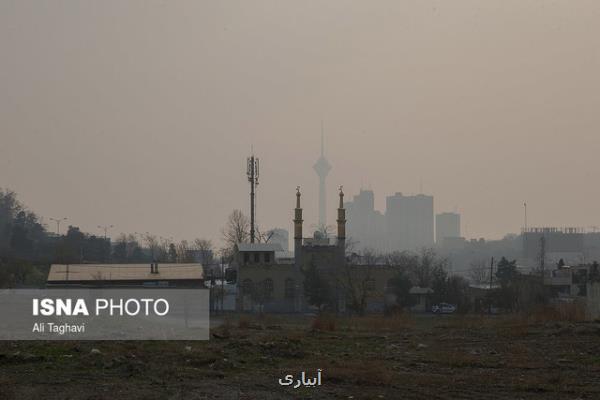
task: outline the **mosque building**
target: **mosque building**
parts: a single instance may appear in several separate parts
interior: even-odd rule
[[[330,301],[328,307],[335,312],[346,312],[346,307],[357,299],[352,296],[351,287],[366,287],[374,295],[369,297],[370,307],[382,309],[385,301],[385,294],[388,281],[393,275],[392,269],[381,266],[350,265],[346,257],[346,220],[344,204],[344,194],[341,187],[339,193],[339,205],[337,211],[337,237],[331,238],[318,229],[311,237],[304,237],[303,224],[303,213],[300,189],[296,190],[296,206],[294,210],[294,251],[293,256],[276,243],[240,243],[236,245],[233,266],[237,269],[238,287],[236,305],[237,310],[243,312],[304,312],[311,309],[310,302],[305,296],[305,284],[307,284],[307,272],[313,268],[328,282]],[[354,279],[354,284],[346,285],[347,280]]]

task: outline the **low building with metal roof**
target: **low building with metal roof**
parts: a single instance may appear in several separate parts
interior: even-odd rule
[[[191,288],[195,287],[204,288],[204,277],[202,264],[197,263],[189,264],[177,264],[173,263],[159,264],[52,264],[47,279],[46,287],[148,287]]]

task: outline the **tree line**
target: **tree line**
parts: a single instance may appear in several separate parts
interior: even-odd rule
[[[60,235],[49,232],[40,217],[28,209],[19,201],[15,192],[0,188],[0,287],[39,286],[44,284],[51,263],[71,264],[78,263],[138,263],[163,262],[182,263],[199,261],[206,265],[215,263],[214,246],[210,240],[199,238],[192,241],[183,240],[178,242],[149,233],[141,234],[121,234],[112,242],[110,238],[83,232],[76,226],[68,226],[65,234]]]

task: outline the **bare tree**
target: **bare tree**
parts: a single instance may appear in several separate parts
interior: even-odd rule
[[[349,307],[357,314],[362,315],[366,310],[368,300],[382,294],[375,291],[375,283],[373,273],[374,265],[360,265],[347,264],[335,269],[333,278],[338,288],[342,290],[345,300]]]
[[[379,264],[382,259],[382,256],[375,251],[374,249],[370,248],[365,248],[362,252],[361,257],[361,261],[366,265],[370,265],[370,266],[374,265]]]
[[[258,243],[269,243],[274,236],[275,234],[274,230],[268,230],[265,232],[261,231],[257,225],[256,228],[256,238]]]
[[[159,242],[158,251],[158,257],[157,261],[164,262],[170,261],[169,260],[169,255],[170,243],[169,239],[161,237]]]
[[[417,263],[409,265],[409,271],[412,276],[411,279],[416,286],[425,287],[431,287],[446,273],[447,259],[438,256],[433,249],[423,248],[417,256]]]
[[[198,238],[194,240],[194,249],[198,251],[200,254],[201,259],[203,264],[208,265],[212,264],[214,261],[213,243],[209,240]]]
[[[478,260],[470,263],[469,269],[467,274],[470,281],[476,284],[488,283],[490,279],[489,268],[485,260]]]
[[[134,253],[139,246],[139,245],[136,238],[134,234],[129,234],[127,235],[126,236],[126,252],[127,258],[132,258],[134,254]]]
[[[382,257],[386,265],[396,267],[401,267],[407,269],[411,269],[418,265],[418,255],[411,253],[407,251],[396,251],[383,255]]]
[[[149,233],[145,233],[143,236],[143,239],[149,249],[150,249],[152,260],[155,261],[158,259],[160,245],[157,236]]]
[[[222,231],[222,236],[224,244],[224,248],[222,249],[222,253],[225,259],[230,260],[232,258],[235,245],[239,243],[244,243],[248,242],[250,235],[250,223],[248,217],[245,216],[242,211],[235,209],[229,216],[226,224]]]
[[[321,234],[324,238],[329,238],[334,236],[335,228],[336,230],[335,226],[331,225],[321,224],[317,224],[319,225],[312,225],[311,228],[312,228],[317,232]]]
[[[187,240],[183,240],[177,244],[176,247],[176,257],[177,263],[188,263],[193,262],[193,258],[191,254],[190,253],[191,248]]]

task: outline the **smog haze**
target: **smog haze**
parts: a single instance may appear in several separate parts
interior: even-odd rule
[[[527,201],[530,225],[583,226],[598,225],[600,126],[599,29],[600,3],[593,1],[332,1],[324,2],[258,1],[104,1],[100,2],[36,1],[4,1],[0,3],[0,118],[1,124],[0,187],[12,188],[29,208],[46,217],[68,217],[68,223],[99,234],[98,224],[115,224],[112,233],[146,231],[179,239],[216,238],[232,209],[249,210],[245,161],[253,148],[261,163],[257,203],[257,220],[264,228],[281,227],[291,230],[296,186],[301,185],[307,225],[316,224],[318,180],[312,168],[320,154],[321,120],[325,131],[325,154],[333,167],[327,179],[329,224],[334,222],[338,185],[351,197],[362,187],[374,189],[377,209],[385,209],[385,197],[396,192],[433,194],[435,212],[458,210],[462,215],[464,236],[496,238],[523,226],[523,203]]]

